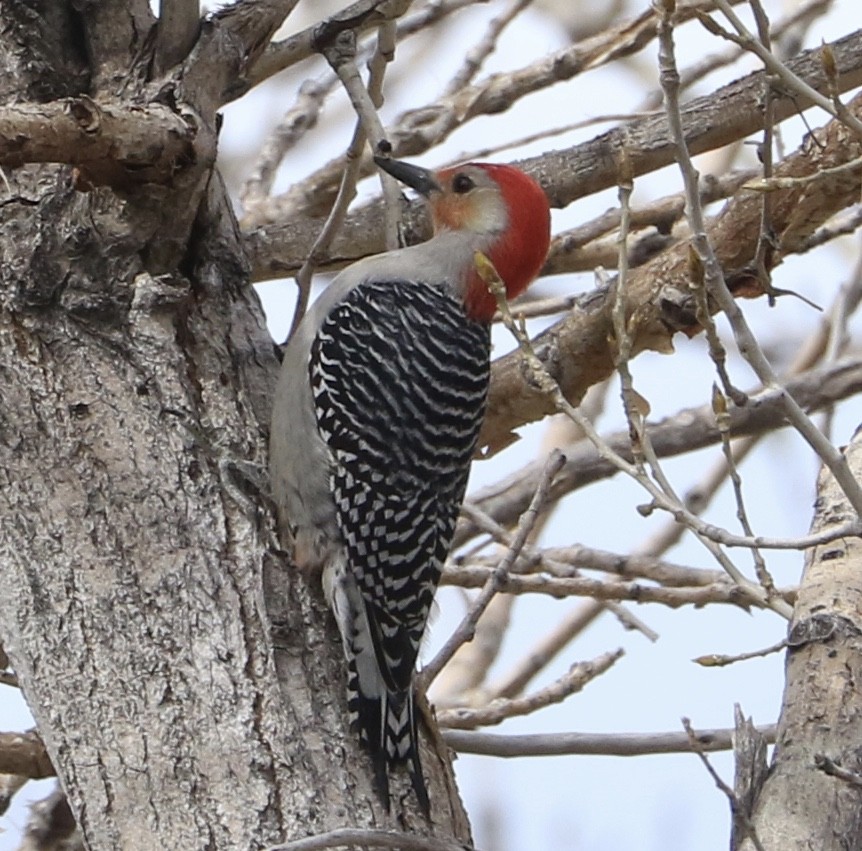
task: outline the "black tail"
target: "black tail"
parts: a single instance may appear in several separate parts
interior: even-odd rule
[[[364,690],[360,688],[355,659],[350,659],[348,666],[348,706],[352,726],[358,731],[361,743],[369,750],[374,766],[375,785],[386,810],[390,810],[389,768],[407,762],[413,787],[420,806],[426,818],[430,818],[430,804],[419,757],[417,727],[412,692],[394,694],[387,689],[380,677],[373,694],[368,694],[368,683],[362,683]]]

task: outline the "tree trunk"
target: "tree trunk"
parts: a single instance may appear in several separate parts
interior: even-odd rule
[[[857,538],[846,538],[813,548],[807,554],[805,570],[789,632],[785,691],[772,766],[758,798],[752,821],[764,849],[787,851],[848,851],[862,847],[862,791],[851,779],[841,779],[822,770],[834,762],[862,780],[862,698],[859,687],[862,675],[862,542]],[[821,532],[854,518],[854,511],[825,467],[820,476],[812,532]],[[845,454],[856,478],[862,480],[862,430],[858,430]],[[743,851],[753,851],[755,845],[749,840],[742,844]]]
[[[141,182],[126,163],[107,170],[31,164],[5,172],[10,187],[0,208],[0,559],[0,633],[89,848],[254,849],[338,827],[374,825],[469,840],[469,830],[444,751],[425,752],[434,825],[420,817],[406,775],[395,791],[392,815],[383,812],[371,785],[371,764],[348,729],[340,643],[315,579],[298,576],[279,552],[264,492],[269,393],[279,364],[240,249],[236,224],[213,160],[215,115],[180,87],[158,96],[186,124],[195,110],[193,145],[165,183]],[[15,0],[0,11],[4,24],[0,65],[4,103],[124,95],[119,105],[150,106],[156,96],[147,79],[153,22],[147,2],[59,3]],[[66,111],[91,110],[90,100],[78,99]]]

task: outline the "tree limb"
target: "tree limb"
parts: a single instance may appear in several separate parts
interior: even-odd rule
[[[359,0],[334,15],[270,47],[255,65],[248,78],[248,85],[238,96],[273,75],[311,56],[333,41],[341,32],[350,29],[359,34],[404,14],[410,4],[409,0]]]
[[[445,730],[442,735],[447,744],[459,752],[504,757],[578,755],[634,756],[663,753],[688,753],[693,750],[686,732],[593,734],[560,732],[549,734],[504,735],[470,731]],[[696,732],[697,741],[703,751],[729,750],[732,746],[733,729],[709,729]],[[775,741],[776,725],[768,725],[759,729],[770,743]]]
[[[214,140],[206,133],[199,133],[196,119],[191,112],[181,113],[167,105],[155,102],[140,106],[117,102],[97,101],[83,96],[45,103],[28,103],[0,107],[0,166],[14,168],[26,163],[49,162],[75,164],[80,170],[79,184],[108,185],[121,189],[144,183],[170,184],[180,170],[192,165],[215,161]]]
[[[0,774],[12,774],[34,779],[41,779],[57,775],[49,757],[43,741],[38,733],[34,731],[29,731],[24,733],[10,732],[0,732]]]

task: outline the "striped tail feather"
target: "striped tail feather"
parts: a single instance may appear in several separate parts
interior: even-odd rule
[[[394,693],[387,688],[378,672],[375,678],[377,688],[369,690],[367,681],[360,679],[357,668],[357,658],[348,659],[348,709],[352,725],[358,733],[361,742],[370,752],[374,768],[375,785],[386,809],[390,811],[389,769],[407,762],[412,785],[423,813],[430,819],[430,804],[419,757],[417,725],[412,692]]]

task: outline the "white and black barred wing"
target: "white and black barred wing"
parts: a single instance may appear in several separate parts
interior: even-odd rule
[[[421,640],[443,564],[449,549],[485,409],[489,372],[489,329],[467,318],[460,303],[434,286],[405,281],[366,282],[356,286],[322,323],[312,347],[309,368],[318,427],[333,456],[331,491],[346,552],[346,586],[354,585],[362,601],[370,635],[362,636],[364,623],[341,624],[355,634],[344,638],[348,655],[367,653],[369,640],[386,693],[380,707],[362,706],[362,698],[375,699],[375,684],[362,682],[363,659],[350,665],[360,681],[351,696],[362,736],[373,752],[385,752],[388,763],[413,757],[412,677]]]

